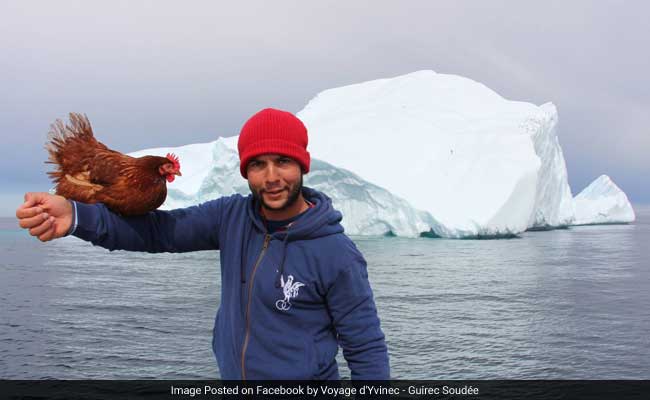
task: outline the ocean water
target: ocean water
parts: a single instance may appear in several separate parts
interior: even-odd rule
[[[574,227],[563,230],[523,233],[519,238],[499,240],[463,240],[353,237],[369,264],[369,274],[389,350],[392,375],[396,378],[423,379],[650,379],[650,208],[638,206],[635,224]],[[44,244],[18,228],[15,219],[0,219],[0,378],[19,379],[63,378],[135,379],[139,378],[212,379],[220,376],[211,349],[211,332],[220,294],[219,252],[213,251],[177,254],[110,252],[72,237]],[[339,351],[339,363],[343,377],[350,374]]]

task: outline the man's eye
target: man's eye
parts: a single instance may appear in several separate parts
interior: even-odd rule
[[[287,164],[291,162],[291,160],[287,158],[281,158],[280,160],[279,158],[279,163],[283,164]]]

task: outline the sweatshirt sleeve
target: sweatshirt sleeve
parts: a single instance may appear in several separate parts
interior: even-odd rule
[[[390,373],[388,353],[368,278],[366,261],[350,240],[353,251],[351,257],[340,272],[327,293],[327,301],[345,358],[351,371],[353,380],[390,380]]]
[[[204,250],[219,250],[219,229],[224,208],[231,197],[225,197],[193,206],[168,211],[162,210],[156,210],[140,216],[123,217],[109,210],[103,203],[89,204],[73,201],[75,217],[70,234],[79,238],[110,250],[118,250],[141,251],[153,253],[166,252],[184,252]]]

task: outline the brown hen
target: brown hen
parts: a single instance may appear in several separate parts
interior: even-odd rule
[[[56,185],[56,194],[74,200],[86,203],[103,203],[112,210],[124,216],[139,215],[156,209],[165,201],[167,193],[166,183],[173,181],[176,175],[181,176],[178,157],[172,154],[163,157],[150,155],[136,158],[114,151],[95,139],[90,123],[85,115],[70,112],[70,126],[59,120],[52,124],[49,134],[49,143],[45,146],[49,153],[48,163],[57,165],[55,171],[47,173]]]

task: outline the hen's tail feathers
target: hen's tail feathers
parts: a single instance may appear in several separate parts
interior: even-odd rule
[[[86,115],[75,113],[69,113],[70,124],[64,124],[63,121],[57,119],[50,127],[48,135],[48,142],[45,147],[49,154],[49,159],[45,163],[56,164],[56,171],[47,172],[54,183],[58,183],[61,178],[68,174],[73,174],[80,171],[75,170],[83,167],[83,159],[99,146],[105,147],[95,140],[90,123]]]

